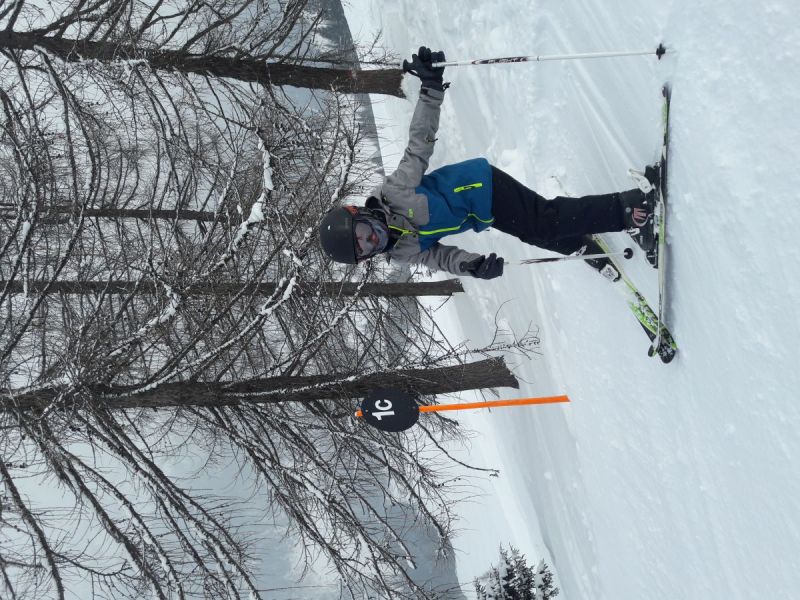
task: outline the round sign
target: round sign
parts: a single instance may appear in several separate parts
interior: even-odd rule
[[[381,388],[371,391],[364,399],[361,406],[362,414],[367,423],[383,431],[397,432],[406,430],[414,425],[419,417],[419,407],[414,395],[400,390],[387,388]]]

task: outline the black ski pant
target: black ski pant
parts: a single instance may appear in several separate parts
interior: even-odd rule
[[[492,166],[492,177],[493,191],[492,196],[494,221],[492,227],[503,232],[514,236],[526,243],[566,255],[574,253],[588,242],[588,234],[620,231],[624,229],[623,212],[619,193],[586,196],[578,198],[557,197],[549,201],[528,188],[500,169]]]

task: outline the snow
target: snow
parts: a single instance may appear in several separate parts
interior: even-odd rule
[[[523,388],[501,392],[504,398],[568,393],[570,405],[465,412],[459,419],[478,432],[469,460],[501,469],[501,476],[487,481],[485,496],[461,507],[463,534],[455,539],[460,581],[468,582],[495,561],[499,544],[514,544],[533,562],[542,556],[553,568],[564,599],[795,598],[800,587],[800,478],[795,462],[800,453],[800,370],[793,349],[800,336],[797,223],[800,218],[800,176],[795,151],[800,144],[796,107],[800,102],[800,39],[797,3],[787,0],[756,3],[745,0],[621,0],[616,3],[509,0],[419,4],[408,0],[351,0],[347,9],[354,37],[363,39],[382,28],[386,46],[407,56],[422,43],[446,50],[449,60],[525,55],[653,49],[663,40],[670,52],[662,61],[649,57],[448,68],[445,78],[453,82],[445,100],[433,167],[481,155],[546,196],[599,193],[633,187],[626,169],[642,167],[657,157],[661,83],[670,81],[673,89],[668,322],[681,349],[670,366],[646,357],[646,338],[611,286],[579,262],[509,267],[504,278],[489,282],[464,281],[467,293],[446,303],[436,316],[454,340],[468,339],[477,347],[491,337],[496,315],[514,331],[540,326],[543,356],[531,361],[512,358]],[[374,97],[385,165],[390,173],[402,153],[419,83],[408,78],[409,100]],[[493,231],[452,240],[470,251],[495,251],[511,262],[549,254]],[[628,262],[628,272],[651,300],[655,297],[656,277],[639,256]],[[629,242],[622,233],[609,238],[618,250]]]

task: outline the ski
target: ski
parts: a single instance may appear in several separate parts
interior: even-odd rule
[[[669,86],[665,84],[662,88],[663,105],[662,112],[662,124],[663,132],[658,181],[657,196],[654,218],[654,226],[656,230],[657,243],[656,264],[658,275],[657,317],[659,326],[648,354],[652,356],[658,353],[664,328],[660,326],[664,321],[666,297],[666,266],[667,260],[666,235],[667,191],[669,124],[670,92]]]
[[[620,261],[603,238],[599,235],[593,235],[592,239],[603,254],[611,254],[606,258],[619,274],[617,281],[607,276],[604,269],[598,272],[605,277],[623,294],[630,309],[650,340],[649,356],[658,355],[662,362],[669,363],[674,359],[678,348],[674,338],[664,322],[666,294],[666,228],[668,129],[670,88],[665,84],[662,89],[663,102],[662,113],[662,143],[656,189],[656,204],[654,212],[653,226],[656,230],[657,245],[654,252],[647,254],[647,261],[657,269],[658,277],[658,295],[655,311],[637,287],[625,273]],[[593,253],[597,253],[597,249],[586,248],[587,256],[590,260]],[[564,187],[558,179],[553,177],[560,187]]]
[[[607,258],[620,276],[619,280],[611,282],[624,296],[631,311],[647,335],[651,343],[652,355],[657,354],[663,363],[669,363],[674,357],[677,351],[677,345],[672,335],[658,315],[651,307],[645,298],[624,271],[619,260],[614,255]],[[591,238],[603,252],[611,254],[611,248],[600,235],[595,235]]]

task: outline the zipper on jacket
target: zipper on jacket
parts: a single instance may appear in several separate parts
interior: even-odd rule
[[[419,235],[432,235],[456,231],[460,231],[470,218],[473,218],[478,221],[485,224],[492,224],[495,218],[485,220],[472,213],[470,213],[462,222],[459,226],[427,231],[423,230],[419,230],[415,233]],[[415,232],[390,225],[389,228],[401,232],[401,235],[411,234]]]
[[[475,183],[474,183],[454,188],[454,193],[458,193],[460,192],[483,187],[483,183],[479,182]]]

